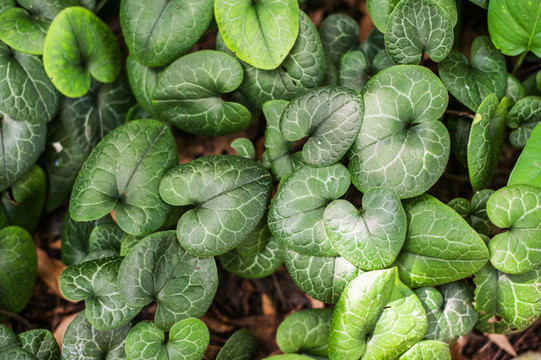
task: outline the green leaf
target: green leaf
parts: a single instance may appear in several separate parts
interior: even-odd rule
[[[491,221],[497,226],[509,230],[493,237],[489,244],[491,264],[501,272],[513,274],[519,274],[534,270],[541,265],[541,248],[539,244],[541,240],[541,224],[539,220],[541,216],[541,187],[522,184],[518,184],[501,188],[490,197],[487,204],[487,212]]]
[[[231,56],[221,52],[210,50],[206,50],[189,54],[177,60],[162,71],[152,95],[152,103],[155,109],[162,116],[179,128],[188,132],[206,135],[223,135],[237,132],[247,127],[251,119],[251,114],[244,106],[237,103],[222,100],[221,96],[238,88],[243,78],[243,71],[241,65]]]
[[[415,360],[419,359],[428,360],[451,360],[451,354],[448,345],[440,341],[428,340],[417,342],[411,349],[410,349],[396,360]]]
[[[154,118],[157,118],[157,114],[152,104],[151,99],[152,93],[158,81],[158,78],[163,68],[150,68],[140,64],[133,56],[128,56],[126,60],[126,71],[133,94],[137,100],[138,104],[150,114],[152,114]]]
[[[355,50],[357,51],[349,51],[340,58],[339,68],[340,86],[346,87],[355,91],[361,92],[369,78],[368,65],[366,58],[363,52]]]
[[[508,181],[508,185],[521,184],[529,184],[541,187],[541,163],[539,160],[539,155],[541,152],[541,125],[538,123],[532,132],[526,144],[513,168]]]
[[[241,60],[257,68],[268,70],[277,68],[283,61],[292,48],[299,32],[299,6],[297,0],[262,0],[255,3],[249,0],[236,1],[226,0],[215,0],[214,5],[214,14],[221,35],[228,48]]]
[[[271,234],[267,224],[267,213],[262,218],[259,223],[253,231],[242,240],[235,250],[239,253],[238,254],[244,257],[249,257],[254,256],[261,253],[266,248],[272,237],[272,234]]]
[[[472,3],[484,9],[487,9],[488,7],[489,0],[468,0]]]
[[[127,113],[125,118],[125,122],[133,121],[133,120],[150,118],[159,119],[159,117],[155,117],[149,113],[142,107],[138,104],[136,104],[131,107],[130,108]]]
[[[127,323],[139,313],[141,306],[129,306],[120,295],[117,279],[120,265],[123,259],[117,257],[111,257],[107,258],[102,258],[69,266],[61,273],[59,281],[61,293],[69,300],[74,301],[85,300],[85,313],[86,317],[92,326],[100,330],[111,330],[122,326]]]
[[[0,279],[3,279],[0,285],[0,309],[4,309],[12,312],[17,313],[24,309],[31,296],[37,273],[37,254],[33,239],[27,231],[17,226],[9,226],[0,230]]]
[[[95,227],[90,234],[88,242],[89,246],[89,252],[93,252],[103,250],[111,250],[119,256],[121,245],[121,241],[125,233],[120,228],[117,224],[103,224]]]
[[[266,247],[260,253],[250,256],[244,256],[240,254],[235,250],[226,253],[219,256],[219,260],[223,268],[229,272],[244,278],[262,278],[272,274],[284,261],[284,249],[280,242],[273,238],[271,238]]]
[[[498,99],[495,94],[491,94],[483,101],[478,110],[472,123],[467,150],[468,169],[469,175],[473,190],[475,192],[488,187],[493,176],[496,170],[505,138],[506,128],[506,118],[509,105],[509,101],[505,97],[498,106]]]
[[[451,148],[456,159],[467,169],[467,145],[469,141],[469,136],[472,124],[472,120],[462,117],[454,116],[452,115],[447,118],[447,127],[451,137]]]
[[[16,6],[16,4],[15,0],[1,0],[0,3],[0,13],[1,13],[7,10]]]
[[[454,210],[475,230],[479,233],[487,236],[491,236],[499,230],[490,220],[487,213],[487,208],[486,208],[488,200],[494,191],[489,189],[485,189],[475,193],[471,200],[471,205],[465,198],[457,198],[450,201],[447,205]]]
[[[118,278],[120,293],[127,303],[133,306],[143,307],[156,300],[157,306],[154,323],[162,330],[169,330],[174,323],[189,317],[200,317],[208,310],[217,289],[217,271],[215,262],[213,258],[202,259],[192,256],[180,246],[173,231],[166,231],[152,234],[143,239],[124,259],[120,267]]]
[[[245,158],[253,160],[257,160],[256,157],[256,152],[253,142],[246,138],[237,138],[231,142],[231,147],[241,156]]]
[[[42,123],[34,123],[16,120],[7,115],[0,112],[0,165],[2,169],[0,173],[0,192],[9,187],[29,171],[38,158],[45,144],[47,126]]]
[[[392,264],[403,245],[406,233],[406,217],[400,200],[394,192],[385,188],[372,188],[363,195],[363,208],[360,212],[348,200],[335,200],[326,207],[324,214],[324,222],[326,233],[337,252],[347,260],[359,268],[367,270],[375,270],[385,268]]]
[[[0,220],[4,217],[7,223],[11,225],[15,225],[23,228],[30,233],[33,233],[37,226],[40,218],[45,200],[46,190],[46,179],[45,174],[39,166],[34,165],[29,172],[14,183],[9,193],[5,192],[1,195],[0,202]]]
[[[305,255],[320,256],[333,256],[337,254],[325,232],[323,216],[325,209],[329,203],[345,194],[350,185],[350,178],[347,169],[340,163],[322,168],[316,168],[308,166],[304,166],[298,169],[284,180],[275,195],[270,207],[268,218],[268,226],[274,237],[287,247]]]
[[[176,323],[171,327],[167,341],[165,341],[165,336],[163,331],[158,328],[155,324],[149,321],[143,321],[134,326],[130,331],[126,340],[126,354],[128,360],[134,359],[141,360],[151,359],[162,360],[197,360],[202,359],[206,349],[209,345],[210,337],[209,331],[205,324],[199,319],[189,318]]]
[[[367,0],[367,7],[370,17],[373,21],[376,27],[380,32],[384,33],[386,32],[389,16],[400,1],[401,0]]]
[[[165,125],[153,120],[135,120],[119,127],[110,132],[94,149],[85,162],[75,182],[70,201],[70,214],[75,221],[88,221],[97,219],[114,210],[117,222],[121,229],[132,235],[145,235],[157,229],[167,220],[171,207],[163,202],[158,193],[158,186],[163,173],[177,162],[176,144],[170,131]]]
[[[539,21],[541,14],[541,0],[524,1],[504,0],[491,0],[488,5],[488,29],[492,40],[495,46],[502,51],[503,54],[511,56],[518,55],[531,50],[536,56],[541,57],[541,21]]]
[[[541,290],[539,286],[539,279],[541,275],[541,267],[529,272],[518,275],[504,274],[488,264],[475,274],[474,281],[476,285],[474,307],[479,313],[479,319],[475,328],[482,332],[508,334],[522,331],[534,323],[541,315],[541,309],[538,305],[541,301]]]
[[[145,66],[152,67],[164,66],[175,60],[188,51],[199,39],[207,29],[212,19],[213,12],[212,10],[213,0],[197,1],[184,1],[178,0],[172,1],[164,0],[154,1],[151,7],[145,0],[122,0],[120,8],[120,20],[125,41],[132,57]]]
[[[5,325],[4,324],[0,324],[0,351],[3,351],[2,350],[13,346],[18,347],[22,346],[20,340],[13,330],[12,330]]]
[[[44,329],[35,329],[23,332],[18,335],[23,349],[33,354],[40,360],[60,360],[61,358],[60,349],[53,334],[49,331]]]
[[[55,115],[58,109],[61,97],[47,76],[44,70],[41,58],[38,56],[26,54],[9,49],[4,43],[0,42],[0,110],[14,119],[35,123],[44,123],[50,121]]]
[[[306,92],[288,104],[281,115],[280,128],[283,137],[289,141],[296,141],[305,137],[309,137],[302,150],[302,158],[306,164],[314,166],[327,166],[339,162],[354,142],[361,126],[364,109],[363,99],[360,95],[349,89],[337,87],[326,87]]]
[[[64,338],[62,348],[62,360],[91,360],[116,359],[121,360],[126,359],[125,350],[125,341],[131,326],[128,324],[116,329],[107,331],[101,331],[93,327],[87,320],[84,313],[80,312],[74,319],[67,328]]]
[[[373,70],[373,63],[378,54],[383,50],[385,50],[384,34],[377,29],[378,28],[373,28],[367,38],[359,44],[358,48],[365,56],[367,63],[368,67]]]
[[[132,249],[136,247],[139,242],[144,239],[144,236],[136,236],[124,233],[124,235],[121,240],[120,256],[127,256]]]
[[[474,296],[473,289],[463,282],[453,282],[442,286],[438,289],[430,287],[418,288],[415,292],[423,305],[427,314],[428,326],[424,339],[429,340],[438,340],[448,344],[454,343],[460,336],[467,335],[473,328],[478,318],[478,314],[475,310],[473,304]]]
[[[220,350],[215,360],[251,360],[255,359],[257,352],[257,344],[255,338],[248,329],[239,329],[233,333],[224,345]]]
[[[37,358],[32,354],[25,350],[21,348],[15,347],[10,347],[0,352],[0,360],[36,360]]]
[[[313,298],[326,303],[336,303],[343,291],[346,285],[362,271],[340,256],[328,257],[322,257],[302,255],[291,250],[287,250],[285,254],[285,264],[288,272],[294,282],[300,289]]]
[[[406,239],[397,261],[401,280],[411,288],[426,286],[434,286],[451,282],[470,276],[478,270],[487,262],[489,255],[488,249],[479,235],[453,210],[435,198],[428,195],[424,195],[403,202],[408,222]]]
[[[513,75],[508,73],[507,76],[507,85],[506,90],[504,95],[509,99],[509,107],[511,108],[521,99],[527,96],[525,88],[523,84]]]
[[[43,59],[45,70],[56,88],[64,95],[68,97],[79,97],[85,94],[90,88],[92,78],[103,83],[110,83],[115,81],[121,70],[120,50],[115,36],[105,23],[90,11],[81,7],[70,7],[61,11],[52,22],[45,40]]]
[[[267,170],[254,161],[237,156],[225,155],[214,155],[200,158],[186,164],[176,166],[165,174],[160,184],[160,195],[168,203],[176,206],[193,205],[194,208],[186,212],[178,222],[177,235],[180,242],[187,251],[197,256],[205,257],[220,255],[234,248],[249,234],[255,229],[265,213],[270,198],[272,183],[271,177]]]
[[[471,54],[471,62],[469,66],[466,56],[460,52],[452,50],[446,59],[440,62],[438,69],[441,79],[451,94],[475,113],[484,99],[491,94],[495,94],[499,99],[504,96],[507,83],[507,73],[505,60],[503,56],[494,46],[489,38],[484,35],[475,39],[472,45]]]
[[[390,57],[396,64],[418,64],[425,52],[434,62],[439,62],[446,58],[452,48],[454,37],[452,21],[447,11],[433,0],[401,0],[396,6],[389,17],[385,33],[385,46]]]
[[[34,17],[22,8],[13,8],[0,14],[0,40],[15,50],[26,53],[40,56],[43,52],[43,48],[46,34],[50,24],[48,21]]]
[[[84,3],[90,0],[56,0],[52,1],[36,0],[17,0],[18,5],[19,4],[32,14],[33,16],[47,19],[47,20],[51,21],[55,18],[58,13],[67,7],[79,5],[79,2]]]
[[[342,294],[333,314],[329,342],[329,352],[330,358],[357,359],[361,358],[372,359],[394,359],[406,351],[422,338],[427,328],[426,314],[421,303],[415,294],[399,280],[397,268],[362,273],[350,282]]]
[[[370,79],[363,90],[365,105],[365,113],[362,126],[356,141],[352,147],[349,166],[353,184],[363,193],[375,186],[386,187],[396,192],[399,198],[408,198],[421,194],[427,190],[436,182],[443,172],[447,163],[450,149],[449,135],[445,127],[439,120],[446,108],[448,101],[447,91],[439,79],[426,67],[404,65],[392,67],[380,72]]]
[[[329,332],[333,313],[333,309],[329,308],[323,308],[319,309],[305,309],[295,312],[287,317],[279,326],[276,335],[276,341],[280,349],[285,353],[304,353],[315,356],[324,357],[328,357],[328,350]]]
[[[279,355],[276,355],[264,358],[263,360],[313,360],[313,358],[312,357],[296,354],[283,354]]]
[[[518,101],[511,109],[508,114],[507,123],[510,128],[515,129],[510,135],[510,141],[513,146],[520,149],[524,147],[531,133],[535,127],[541,120],[541,97],[537,96],[528,96]]]

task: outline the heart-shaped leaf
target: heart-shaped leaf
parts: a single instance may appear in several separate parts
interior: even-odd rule
[[[365,113],[362,126],[356,141],[352,147],[349,167],[353,184],[363,192],[377,186],[386,187],[396,192],[400,198],[408,198],[421,194],[427,190],[436,182],[443,172],[447,163],[450,149],[449,135],[445,127],[439,120],[446,108],[448,100],[447,90],[441,82],[431,71],[424,67],[404,65],[392,67],[380,72],[370,79],[363,90],[365,105]]]
[[[541,0],[525,1],[503,0],[491,0],[488,5],[488,29],[492,40],[496,47],[506,55],[515,56],[531,50],[536,56],[541,57],[541,23],[539,19],[541,15]]]
[[[508,181],[508,185],[521,184],[519,183],[533,185],[541,187],[541,163],[539,160],[539,155],[541,152],[541,126],[539,123],[532,132],[525,146],[513,168]]]
[[[527,96],[526,91],[523,84],[513,75],[508,73],[507,76],[507,85],[505,93],[505,97],[509,98],[509,107],[511,108],[521,99]]]
[[[240,329],[233,333],[221,349],[216,358],[216,360],[228,360],[232,359],[239,360],[252,360],[256,357],[257,351],[257,344],[255,338],[248,329]]]
[[[245,107],[237,103],[222,100],[221,96],[238,88],[243,79],[243,71],[241,65],[231,56],[221,52],[210,50],[206,50],[189,54],[177,60],[162,71],[152,95],[152,102],[155,109],[165,118],[179,128],[188,132],[206,135],[223,135],[237,132],[247,127],[251,119],[251,114]]]
[[[355,50],[346,53],[340,58],[339,69],[339,85],[345,87],[349,88],[358,92],[361,92],[369,77],[367,60],[363,52]]]
[[[280,123],[280,130],[285,139],[289,141],[296,141],[308,136],[308,141],[304,145],[302,151],[303,160],[306,164],[314,166],[327,166],[338,162],[347,152],[355,140],[361,126],[364,108],[362,96],[349,89],[336,87],[327,87],[309,91],[290,102],[283,111]]]
[[[327,303],[336,303],[343,291],[346,285],[362,271],[340,256],[327,257],[309,256],[297,253],[292,250],[287,250],[285,254],[285,264],[288,272],[297,286],[307,294],[317,300]]]
[[[128,233],[135,235],[147,234],[159,228],[166,220],[171,208],[163,202],[158,193],[158,186],[163,173],[177,162],[177,151],[173,136],[168,128],[160,122],[152,120],[135,120],[119,127],[110,132],[94,149],[85,162],[75,182],[70,201],[70,214],[75,221],[88,221],[97,219],[114,210],[117,222],[121,229]]]
[[[115,81],[121,71],[121,60],[119,47],[115,37],[106,24],[90,11],[81,7],[70,7],[61,11],[52,22],[45,40],[43,56],[43,62],[46,72],[57,89],[64,95],[70,97],[79,97],[85,94],[90,88],[92,78],[103,83],[109,83]]]
[[[451,51],[447,58],[439,63],[438,69],[441,79],[451,94],[475,113],[484,99],[491,94],[495,94],[498,98],[502,98],[505,92],[507,81],[507,71],[504,57],[493,45],[490,38],[482,36],[475,39],[472,45],[471,52],[471,61],[469,65],[465,55],[457,51]]]
[[[541,248],[539,244],[541,240],[541,224],[539,220],[541,216],[541,187],[522,184],[518,184],[501,188],[490,197],[487,204],[487,212],[491,221],[497,226],[509,230],[493,237],[489,244],[491,264],[500,271],[512,274],[519,274],[534,270],[541,265]]]
[[[482,267],[487,261],[489,257],[488,249],[479,235],[452,209],[435,198],[425,194],[416,198],[405,201],[404,206],[408,223],[406,238],[402,250],[398,256],[397,261],[401,280],[411,288],[426,286],[434,286],[451,282],[470,276]]]
[[[541,97],[537,96],[528,96],[518,101],[511,109],[508,114],[507,123],[511,128],[516,129],[510,133],[510,141],[513,146],[520,149],[524,147],[531,133],[535,127],[541,120]]]
[[[435,360],[451,360],[451,354],[449,348],[447,344],[439,341],[429,340],[425,340],[417,343],[410,349],[396,360],[413,360],[422,359],[426,360],[430,359]]]
[[[422,338],[427,328],[426,314],[421,303],[415,294],[399,280],[397,268],[362,273],[351,281],[345,289],[337,304],[333,315],[329,341],[329,352],[330,358],[358,359],[362,358],[371,359],[395,358],[406,351]]]
[[[58,13],[67,7],[74,6],[78,6],[80,2],[82,6],[86,6],[85,3],[91,2],[94,0],[57,0],[53,1],[33,0],[17,0],[17,3],[30,12],[33,16],[43,18],[51,21],[55,18]]]
[[[488,186],[496,170],[505,137],[506,129],[506,121],[509,102],[505,97],[498,106],[498,99],[493,93],[483,101],[478,110],[472,123],[467,150],[468,169],[473,191],[478,191]]]
[[[20,340],[13,330],[9,328],[5,325],[4,324],[0,324],[0,350],[2,350],[13,346],[18,347],[22,346]]]
[[[541,275],[541,267],[529,272],[518,275],[504,274],[488,264],[475,274],[474,281],[476,285],[474,307],[479,313],[479,319],[475,328],[482,332],[508,334],[522,331],[534,323],[541,314],[541,309],[538,305],[541,301],[541,290],[539,286],[539,279]]]
[[[37,254],[33,239],[27,231],[17,226],[8,226],[0,231],[0,279],[3,279],[0,285],[0,292],[2,295],[0,298],[0,308],[16,313],[24,309],[31,296],[37,273]]]
[[[457,198],[450,201],[448,205],[460,215],[463,219],[467,221],[470,226],[479,233],[488,236],[492,236],[498,229],[490,220],[487,213],[487,204],[488,200],[493,193],[493,190],[486,189],[476,192],[471,199],[471,204],[465,198]]]
[[[75,317],[66,330],[62,346],[62,360],[92,360],[113,359],[126,360],[125,347],[125,341],[131,326],[128,324],[113,330],[105,331],[101,331],[95,328],[90,324],[85,316],[83,311]]]
[[[120,228],[117,224],[103,224],[95,227],[92,231],[88,240],[89,248],[89,252],[101,251],[102,250],[109,250],[113,251],[117,255],[119,255],[121,246],[121,241],[125,233]]]
[[[23,349],[35,355],[38,360],[61,360],[60,348],[54,336],[50,331],[43,329],[35,329],[23,332],[18,335]]]
[[[124,259],[120,267],[118,281],[121,294],[128,304],[140,307],[145,306],[153,301],[157,301],[157,309],[155,315],[155,323],[161,330],[169,330],[174,323],[189,317],[201,317],[207,310],[211,303],[217,288],[217,271],[215,262],[213,258],[202,259],[192,256],[180,246],[173,231],[165,231],[152,234],[143,239]]]
[[[237,156],[223,155],[214,155],[197,159],[189,163],[174,167],[164,175],[160,184],[160,195],[167,203],[177,206],[191,205],[195,207],[186,212],[178,222],[177,235],[180,242],[187,251],[197,256],[205,257],[220,255],[234,248],[249,234],[255,229],[265,213],[270,197],[272,182],[270,173],[255,161]]]
[[[238,138],[234,140],[233,140],[230,145],[236,151],[239,156],[249,159],[253,160],[257,160],[256,156],[256,152],[253,142],[246,138]]]
[[[61,97],[47,76],[44,70],[41,58],[38,56],[21,53],[10,49],[4,43],[0,41],[0,77],[3,81],[0,82],[0,110],[14,119],[36,123],[40,122],[44,123],[50,121],[55,115],[58,109]]]
[[[35,18],[25,10],[21,8],[13,8],[0,14],[0,40],[15,50],[26,53],[40,56],[43,52],[43,48],[46,34],[51,23],[40,18]]]
[[[473,304],[474,296],[473,289],[463,282],[453,282],[442,286],[438,289],[427,287],[415,290],[416,295],[418,296],[424,307],[427,314],[428,324],[427,330],[424,339],[431,340],[438,340],[450,344],[454,343],[461,336],[468,334],[472,329],[477,321],[478,315],[474,308]]]
[[[166,342],[164,332],[153,323],[149,321],[140,322],[131,329],[126,340],[126,354],[128,360],[145,360],[149,359],[164,360],[201,360],[209,344],[210,336],[208,328],[201,320],[193,318],[188,318],[180,321],[174,324],[169,331],[168,338]]]
[[[96,328],[100,330],[111,330],[119,327],[127,323],[140,312],[141,307],[129,306],[120,295],[117,280],[119,268],[122,261],[120,257],[110,257],[87,261],[82,263],[69,266],[61,273],[59,281],[62,294],[68,299],[72,301],[78,301],[85,300],[85,315],[89,322]]]
[[[0,192],[11,186],[16,181],[29,171],[38,158],[45,144],[47,126],[42,123],[34,123],[16,120],[5,114],[0,112],[0,163],[3,170],[0,174]]]
[[[45,200],[46,190],[46,179],[45,174],[39,166],[34,165],[31,170],[16,182],[13,185],[9,193],[5,192],[1,195],[0,202],[0,223],[2,223],[2,218],[5,218],[7,224],[14,225],[21,227],[32,234],[39,222]]]
[[[425,52],[434,62],[439,62],[446,58],[451,50],[454,40],[452,19],[447,11],[434,0],[401,0],[390,14],[385,33],[385,46],[390,57],[396,64],[418,64]]]
[[[315,356],[324,357],[328,357],[328,351],[329,331],[333,313],[333,309],[327,308],[319,309],[304,309],[296,312],[288,316],[280,325],[277,330],[276,337],[276,341],[280,349],[285,353],[304,353]]]
[[[337,254],[325,232],[323,216],[325,209],[329,203],[345,194],[350,185],[350,178],[347,170],[342,164],[336,164],[327,167],[319,168],[304,166],[300,168],[283,180],[271,204],[268,217],[268,226],[274,237],[287,247],[305,255],[322,256],[332,256]]]
[[[372,188],[363,195],[363,208],[360,214],[352,203],[345,200],[336,200],[327,206],[324,213],[324,222],[327,235],[336,251],[347,260],[361,269],[370,270],[383,269],[392,264],[402,247],[406,233],[406,217],[400,200],[394,192],[385,188]]]
[[[158,81],[158,78],[163,68],[150,68],[140,64],[133,56],[129,56],[126,60],[126,71],[133,94],[137,100],[138,104],[145,110],[152,115],[154,119],[159,119],[157,113],[153,107],[151,99],[152,93]]]
[[[283,61],[293,46],[299,32],[299,6],[297,0],[265,0],[254,2],[247,0],[240,1],[218,0],[214,2],[214,14],[221,35],[228,48],[241,60],[257,68],[268,70],[277,68]]]
[[[151,7],[145,0],[123,0],[120,7],[120,19],[123,34],[131,55],[144,66],[155,67],[167,65],[188,51],[199,39],[207,29],[212,19],[212,0],[189,2],[177,0],[173,1],[164,0],[154,1]]]
[[[11,347],[1,351],[0,349],[0,360],[37,360],[37,359],[34,355],[27,351],[21,348],[15,347]]]

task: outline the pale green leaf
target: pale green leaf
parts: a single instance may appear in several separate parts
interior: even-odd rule
[[[0,40],[15,50],[34,55],[41,55],[43,52],[43,48],[46,34],[49,28],[50,22],[40,18],[34,17],[22,8],[14,8],[0,14]]]
[[[508,185],[521,184],[519,183],[533,185],[541,187],[541,162],[539,156],[541,153],[541,126],[539,123],[532,132],[526,144],[513,168],[508,181]]]

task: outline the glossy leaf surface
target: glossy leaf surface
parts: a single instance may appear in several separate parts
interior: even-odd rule
[[[428,360],[451,360],[451,354],[448,345],[440,341],[428,340],[417,342],[411,349],[398,358],[398,360],[415,360],[419,359]]]
[[[142,235],[158,229],[165,221],[170,211],[170,207],[162,201],[158,193],[158,187],[162,174],[177,162],[176,145],[170,130],[164,125],[154,120],[136,120],[119,127],[108,134],[94,149],[85,162],[75,182],[70,201],[70,214],[75,221],[88,221],[100,218],[114,209],[117,222],[121,229],[133,235]]]
[[[518,101],[509,112],[508,117],[508,126],[516,130],[511,132],[509,140],[513,146],[520,149],[524,147],[530,135],[534,128],[541,120],[541,97],[537,96],[528,96]]]
[[[18,335],[21,342],[21,347],[25,350],[35,355],[38,360],[60,360],[61,356],[60,349],[56,340],[52,333],[50,331],[43,329],[36,329],[23,332]]]
[[[160,195],[168,203],[175,206],[191,205],[195,207],[186,212],[178,222],[177,235],[180,242],[187,251],[197,256],[207,257],[222,254],[234,248],[249,234],[254,230],[265,213],[270,198],[271,186],[271,177],[268,171],[255,161],[237,156],[223,155],[214,155],[200,158],[186,164],[176,166],[165,174],[160,184]]]
[[[216,360],[228,360],[232,359],[241,360],[253,360],[257,353],[257,344],[255,338],[248,329],[241,329],[234,332],[221,349],[216,358]]]
[[[49,27],[49,22],[39,18],[35,18],[22,8],[14,8],[0,14],[0,39],[9,46],[14,49],[21,52],[36,55],[42,55],[45,37]]]
[[[349,169],[351,173],[353,184],[363,193],[372,187],[379,186],[386,187],[396,192],[400,198],[409,198],[425,192],[436,182],[443,172],[447,163],[450,149],[450,137],[445,127],[439,120],[447,106],[448,98],[447,91],[439,79],[425,67],[404,65],[392,67],[380,72],[370,79],[363,91],[365,106],[365,113],[362,126],[357,139],[351,150]]]
[[[521,184],[519,183],[533,185],[541,187],[541,162],[538,155],[541,154],[541,126],[539,123],[534,129],[523,150],[519,158],[515,164],[508,180],[508,185]]]

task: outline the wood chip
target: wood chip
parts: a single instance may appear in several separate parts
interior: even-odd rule
[[[491,342],[495,344],[500,348],[509,354],[513,356],[517,356],[517,353],[511,344],[507,336],[500,334],[489,334],[487,335]]]
[[[38,275],[47,285],[48,289],[51,293],[64,298],[60,290],[59,283],[59,277],[61,273],[66,267],[61,261],[50,257],[48,255],[43,249],[37,248],[38,262]]]

